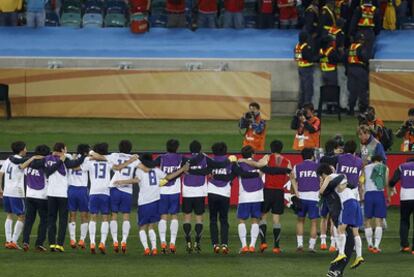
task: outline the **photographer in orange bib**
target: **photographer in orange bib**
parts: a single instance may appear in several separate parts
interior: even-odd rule
[[[264,151],[265,144],[266,128],[266,121],[261,118],[260,111],[260,106],[257,102],[253,102],[249,104],[249,111],[245,113],[239,122],[239,129],[245,129],[243,144],[243,147],[248,145],[252,147],[256,151]]]

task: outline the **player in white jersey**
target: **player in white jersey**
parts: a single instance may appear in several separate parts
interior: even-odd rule
[[[7,214],[7,217],[5,223],[5,232],[6,238],[5,247],[11,249],[19,249],[17,242],[23,229],[25,217],[25,210],[24,199],[25,195],[24,186],[24,170],[19,167],[19,165],[12,163],[8,158],[0,169],[0,195],[3,199],[4,209]],[[27,152],[26,145],[23,141],[19,141],[12,143],[11,148],[16,158],[21,158],[25,156]],[[13,219],[14,215],[18,217],[13,232]],[[5,178],[4,186],[4,192],[2,190],[3,174]]]
[[[99,249],[102,254],[106,254],[106,249],[105,244],[109,229],[109,225],[108,221],[110,212],[110,173],[111,169],[116,170],[120,170],[137,159],[135,156],[125,163],[121,165],[114,165],[110,162],[103,160],[101,156],[106,156],[108,153],[108,143],[99,143],[101,144],[96,144],[91,152],[92,158],[87,158],[81,166],[81,169],[89,172],[91,184],[90,190],[89,205],[90,218],[89,225],[90,246],[90,250],[92,254],[96,253],[95,239],[97,214],[101,214],[102,218],[101,229],[101,240],[99,245]],[[96,153],[99,155],[94,155]]]
[[[89,198],[88,193],[88,173],[84,171],[79,167],[77,168],[73,168],[68,171],[68,198],[69,222],[68,226],[70,237],[70,244],[72,248],[76,248],[78,245],[81,249],[85,249],[85,239],[87,235],[89,218],[88,217],[89,208],[88,207]],[[77,154],[70,159],[76,159],[89,154],[90,149],[89,145],[85,144],[79,144],[77,148]],[[76,226],[77,212],[81,213],[80,214],[81,225],[80,228],[80,237],[78,242],[76,242]]]
[[[347,226],[350,226],[355,240],[355,244],[356,258],[354,262],[350,267],[355,268],[364,262],[362,255],[362,241],[359,235],[359,228],[363,223],[363,219],[361,209],[357,199],[357,197],[352,189],[348,187],[348,183],[345,176],[338,186],[336,186],[335,190],[340,199],[341,205],[341,210],[338,221],[338,236],[336,239],[338,250],[338,255],[332,262],[332,264],[338,263],[347,258],[345,254],[346,236],[346,230]],[[323,179],[323,183],[320,190],[320,194],[323,194],[330,182],[332,180],[338,176],[339,174],[334,173]]]
[[[158,168],[155,168],[153,163],[151,154],[145,154],[140,158],[142,163],[138,167],[135,174],[135,178],[127,180],[118,180],[114,182],[114,184],[121,187],[133,183],[138,183],[140,189],[138,199],[138,223],[140,230],[139,234],[141,242],[144,248],[144,255],[157,255],[158,253],[156,242],[156,234],[154,230],[154,226],[160,219],[159,205],[160,197],[160,186],[165,185],[168,181],[177,177],[182,173],[188,170],[189,165],[187,164],[176,171],[168,175]],[[149,247],[147,237],[147,230],[151,245],[151,251]]]
[[[115,171],[110,183],[110,191],[111,213],[110,229],[113,241],[114,252],[119,253],[118,232],[118,213],[122,213],[123,217],[121,249],[123,253],[126,253],[127,247],[127,240],[131,226],[129,221],[131,208],[133,188],[132,190],[132,184],[128,184],[121,187],[114,186],[114,182],[118,180],[125,180],[133,178],[135,167],[141,162],[137,160],[132,163],[120,171]],[[106,157],[109,162],[117,165],[122,164],[127,161],[133,156],[130,153],[132,149],[132,143],[127,140],[122,140],[119,144],[119,153],[112,153]]]

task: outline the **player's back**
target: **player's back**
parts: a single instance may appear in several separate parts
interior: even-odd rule
[[[68,185],[70,186],[83,187],[87,187],[88,183],[88,173],[80,168],[74,168],[72,169],[68,169]],[[81,157],[82,156],[78,155],[75,157],[73,157],[69,155],[68,158],[71,159],[76,159]]]
[[[132,179],[134,176],[135,169],[140,163],[139,159],[130,164],[126,167],[119,171],[114,171],[114,174],[111,179],[110,183],[110,187],[116,187],[115,185],[113,183],[118,180],[125,180]],[[110,163],[113,164],[119,165],[124,163],[129,160],[132,156],[131,154],[119,153],[113,153],[109,155],[108,154],[107,158]],[[122,191],[129,192],[127,193],[132,193],[132,184],[131,184],[120,187],[117,187],[117,188]]]
[[[24,197],[24,170],[20,169],[19,165],[12,163],[8,158],[3,165],[0,171],[4,173],[4,190],[3,195],[10,197]],[[23,158],[16,154],[14,157],[19,158]]]
[[[90,193],[91,195],[96,194],[100,194],[109,195],[110,172],[111,168],[111,164],[106,161],[102,161],[92,160],[87,158],[81,166],[81,170],[89,171],[90,183],[91,181]]]
[[[136,176],[139,180],[139,188],[138,205],[140,206],[151,203],[160,199],[160,180],[164,178],[167,175],[163,171],[158,168],[154,168],[146,172],[141,169],[136,169]]]

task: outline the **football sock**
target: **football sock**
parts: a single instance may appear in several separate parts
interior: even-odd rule
[[[124,222],[123,220],[122,229],[122,242],[126,243],[127,240],[129,235],[130,229],[131,228],[130,221],[126,220]]]
[[[367,242],[368,246],[371,247],[373,246],[373,229],[371,228],[365,228],[365,235]]]
[[[18,220],[17,220],[15,224],[14,230],[12,238],[12,241],[16,243],[18,240],[21,233],[23,229],[24,223],[22,221]]]
[[[107,237],[109,229],[109,223],[107,221],[103,221],[105,222],[102,222],[101,227],[101,243],[105,244]]]
[[[112,238],[114,243],[118,242],[118,236],[117,238],[118,232],[118,222],[115,220],[111,220],[110,223],[110,229]]]
[[[357,257],[361,257],[362,255],[362,241],[360,236],[356,236],[355,238],[354,236],[355,243],[355,247],[356,255]]]
[[[310,238],[309,243],[309,249],[314,249],[315,247],[316,242],[316,238]]]
[[[344,255],[344,251],[346,242],[346,235],[344,234],[339,234],[337,238],[337,242],[338,250],[340,255]]]
[[[8,218],[5,221],[5,230],[6,242],[11,242],[12,238],[12,232],[13,220]]]
[[[322,234],[320,235],[321,243],[322,244],[326,244],[326,240],[327,236],[326,234]]]
[[[163,219],[162,218],[159,222],[158,227],[159,234],[161,243],[166,243],[166,237],[167,225],[167,221]]]
[[[185,235],[185,238],[187,243],[191,242],[191,224],[189,223],[184,223],[183,226],[184,231]]]
[[[203,224],[201,223],[196,223],[195,226],[195,230],[196,234],[195,241],[198,243],[200,243],[202,233],[203,229]]]
[[[251,225],[251,240],[250,247],[255,247],[258,235],[259,235],[259,225],[256,223],[255,223]]]
[[[70,222],[68,225],[69,232],[70,238],[70,240],[75,241],[76,241],[76,222]]]
[[[299,247],[303,247],[303,236],[299,236],[298,234],[297,239],[297,245],[298,249]]]
[[[267,226],[267,222],[262,220],[263,221],[260,221],[259,229],[260,229],[259,235],[260,235],[261,242],[262,244],[266,243],[266,238]]]
[[[148,245],[147,239],[147,235],[145,231],[146,230],[140,230],[139,234],[140,240],[144,248],[145,249],[149,248]]]
[[[383,231],[383,228],[381,227],[376,227],[375,230],[375,248],[379,248],[380,243],[381,243]]]
[[[281,224],[273,224],[273,228],[274,242],[274,246],[275,248],[279,248],[281,229]]]
[[[335,247],[335,238],[336,237],[332,236],[330,238],[331,245],[329,246],[334,247]]]
[[[95,244],[96,227],[96,222],[94,221],[90,221],[89,224],[89,232],[90,242],[91,244]]]
[[[170,243],[175,245],[178,231],[179,225],[178,220],[176,219],[172,219],[170,225],[170,233],[171,231]]]
[[[247,246],[246,237],[247,232],[246,227],[247,226],[243,223],[239,223],[238,226],[238,232],[239,236],[242,246],[242,247],[246,247]]]
[[[156,243],[156,234],[154,230],[152,229],[151,228],[148,232],[149,238],[151,243],[151,247],[152,249],[156,249],[157,248]]]
[[[83,240],[83,242],[86,238],[88,230],[88,223],[82,223],[80,229],[80,240]]]

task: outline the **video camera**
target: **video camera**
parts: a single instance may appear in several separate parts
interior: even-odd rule
[[[358,115],[357,120],[358,118],[359,125],[369,125],[369,122],[373,122],[375,119],[375,114],[374,114],[371,112],[367,111],[367,112],[362,113]]]
[[[414,134],[414,120],[408,120],[405,122],[405,126],[410,133],[410,134]]]
[[[255,123],[255,113],[253,112],[248,111],[250,112],[246,112],[243,117],[244,121],[249,125]]]
[[[300,108],[302,109],[298,109],[296,112],[296,117],[298,117],[298,118],[302,116],[305,116],[306,113],[304,108]]]

